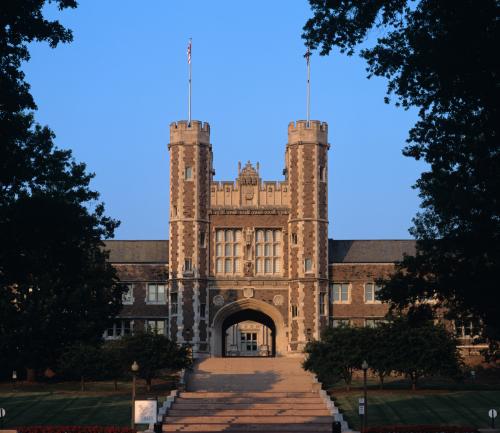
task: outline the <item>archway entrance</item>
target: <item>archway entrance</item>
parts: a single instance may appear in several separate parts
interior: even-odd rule
[[[276,327],[272,319],[267,315],[260,311],[249,309],[245,309],[236,312],[225,318],[222,324],[222,356],[276,356]]]
[[[285,325],[282,315],[278,309],[269,303],[251,298],[246,298],[241,300],[229,303],[225,305],[217,311],[213,318],[210,329],[210,346],[212,356],[225,356],[230,355],[227,351],[227,332],[233,330],[235,325],[246,325],[251,322],[258,325],[261,333],[264,327],[267,328],[267,340],[265,340],[266,334],[262,340],[266,341],[269,348],[268,356],[282,356],[287,354],[287,337]],[[258,336],[249,331],[249,335],[244,336],[245,343],[249,340],[250,353],[255,345],[254,341],[260,342]],[[232,343],[239,341],[241,343],[241,334],[235,338],[231,338]]]

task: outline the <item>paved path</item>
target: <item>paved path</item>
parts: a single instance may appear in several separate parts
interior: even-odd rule
[[[301,358],[210,358],[198,362],[188,380],[188,391],[181,393],[166,416],[163,431],[170,432],[270,432],[290,433],[311,432],[331,432],[332,416],[319,395],[317,390],[313,390],[312,376],[301,368]]]

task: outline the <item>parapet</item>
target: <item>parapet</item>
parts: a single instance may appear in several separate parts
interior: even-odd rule
[[[193,119],[189,125],[187,120],[181,120],[183,121],[172,122],[170,125],[170,142],[171,144],[183,142],[187,144],[191,143],[210,144],[210,126],[208,122],[201,122]]]
[[[328,141],[328,124],[325,122],[321,122],[317,120],[312,120],[308,122],[305,120],[297,120],[299,121],[289,123],[288,130],[288,143],[290,144],[300,142],[310,142],[319,143],[327,145]]]

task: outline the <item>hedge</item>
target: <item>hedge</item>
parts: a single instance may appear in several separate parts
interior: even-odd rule
[[[456,426],[423,425],[386,425],[388,426],[370,427],[364,430],[365,433],[476,433],[478,432],[477,428],[472,427]]]
[[[135,429],[125,427],[107,426],[29,426],[25,427],[18,427],[17,429],[18,433],[136,433]]]

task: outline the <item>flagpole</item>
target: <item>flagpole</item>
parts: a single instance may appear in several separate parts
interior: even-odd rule
[[[191,105],[192,85],[192,71],[191,60],[191,56],[192,38],[189,39],[188,54],[189,74],[189,84],[188,115],[188,126],[191,126]]]
[[[307,108],[307,115],[306,113],[307,119],[307,127],[309,127],[310,119],[310,54],[311,56],[310,51],[308,47],[306,54],[307,66],[307,105],[306,110]]]

